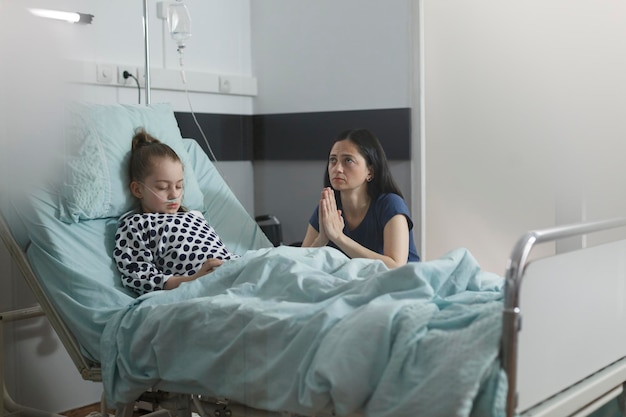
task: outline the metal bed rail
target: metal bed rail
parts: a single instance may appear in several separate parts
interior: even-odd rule
[[[4,344],[3,323],[33,318],[45,315],[39,306],[32,307],[9,311],[4,312],[0,312],[0,394],[0,417],[14,417],[25,415],[31,417],[62,417],[60,415],[39,410],[24,406],[16,403],[9,394],[4,383]]]
[[[507,375],[508,385],[506,412],[507,417],[512,417],[516,416],[517,400],[517,370],[518,348],[518,334],[521,322],[520,297],[520,291],[526,267],[529,263],[529,257],[534,247],[539,244],[553,242],[558,240],[617,228],[626,226],[626,217],[607,220],[566,225],[532,231],[528,232],[519,239],[513,249],[507,267],[505,277],[503,322],[501,345],[501,358],[502,366]]]

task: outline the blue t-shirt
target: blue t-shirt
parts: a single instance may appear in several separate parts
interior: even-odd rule
[[[349,230],[346,225],[343,230],[344,234],[365,247],[380,254],[383,254],[384,242],[384,227],[391,218],[398,214],[404,215],[407,219],[409,230],[409,247],[408,262],[418,262],[420,259],[415,246],[413,234],[413,223],[410,216],[408,208],[404,200],[397,194],[389,193],[387,194],[381,194],[375,202],[371,204],[366,215],[360,224],[354,230]],[[312,227],[319,232],[319,205],[314,211],[309,221]],[[338,249],[334,243],[330,242],[327,245]],[[338,208],[341,209],[339,200],[337,202]]]

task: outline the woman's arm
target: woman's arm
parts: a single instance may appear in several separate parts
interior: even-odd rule
[[[383,234],[384,238],[384,243],[383,254],[380,254],[363,246],[342,233],[337,236],[331,241],[347,255],[352,258],[363,258],[378,259],[383,261],[388,268],[395,268],[406,264],[408,259],[409,248],[409,232],[407,218],[401,214],[397,214],[388,221],[384,228]]]
[[[328,238],[332,242],[348,256],[351,258],[361,258],[380,259],[390,268],[401,266],[407,263],[409,250],[409,233],[407,218],[401,214],[397,214],[390,218],[384,226],[383,235],[384,243],[383,254],[371,250],[344,234],[344,221],[340,210],[338,210],[333,191],[329,189],[325,189],[323,193],[319,208],[320,216],[320,230],[323,227]]]
[[[306,233],[301,245],[303,247],[320,247],[324,246],[328,243],[328,239],[324,239],[316,229],[312,225],[308,224]]]

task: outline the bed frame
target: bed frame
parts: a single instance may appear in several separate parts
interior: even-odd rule
[[[506,272],[501,359],[508,381],[507,416],[513,417],[517,413],[531,416],[584,416],[596,410],[621,393],[626,377],[626,338],[621,330],[626,323],[626,240],[615,240],[595,246],[530,261],[531,250],[537,245],[626,226],[626,218],[605,220],[532,231],[521,237],[513,249]]]
[[[528,232],[515,244],[506,272],[505,294],[501,348],[501,361],[508,380],[507,416],[584,416],[594,411],[623,392],[622,386],[626,380],[626,336],[615,330],[626,324],[626,240],[618,240],[583,249],[530,261],[531,250],[540,244],[626,226],[626,217],[599,222],[585,223]],[[3,214],[0,218],[0,235],[38,302],[38,306],[0,313],[0,383],[3,394],[0,400],[2,416],[23,415],[37,417],[58,417],[58,415],[22,406],[14,402],[6,390],[3,378],[2,323],[44,315],[48,318],[82,377],[93,382],[103,381],[100,366],[84,357],[78,344],[46,295],[27,261],[25,247],[20,245]],[[226,399],[210,399],[184,394],[147,391],[136,403],[158,416],[170,412],[180,417],[190,417],[193,411],[204,416],[286,416],[286,413],[270,413],[231,403]],[[130,417],[136,404],[130,404],[122,410],[116,410],[117,417]],[[107,415],[103,398],[101,414]]]

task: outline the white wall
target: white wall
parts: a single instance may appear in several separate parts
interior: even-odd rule
[[[254,99],[254,114],[266,114],[411,107],[412,52],[411,47],[411,0],[330,0],[310,1],[272,0],[274,1],[251,1],[253,71],[258,80],[258,95]],[[289,243],[302,240],[311,214],[318,201],[323,183],[324,161],[257,161],[254,165],[255,210],[257,214],[269,213],[277,216],[281,222],[285,242]],[[392,162],[392,170],[409,203],[411,199],[410,162]],[[331,138],[320,138],[320,146],[325,146]]]
[[[259,80],[259,94],[254,101],[254,111],[258,114],[409,107],[411,98],[408,87],[411,77],[410,31],[411,17],[409,0],[340,0],[301,1],[276,0],[269,2],[251,2],[253,69]]]
[[[431,259],[454,247],[467,246],[485,268],[503,274],[513,243],[524,231],[587,218],[595,219],[626,214],[624,156],[626,150],[624,117],[626,106],[626,6],[622,1],[567,0],[508,2],[494,0],[450,1],[423,0],[423,58],[425,110],[424,136],[426,155],[425,178],[425,228],[426,256]]]

